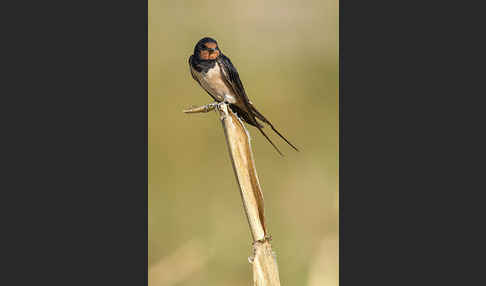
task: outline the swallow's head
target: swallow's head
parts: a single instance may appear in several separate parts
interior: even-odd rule
[[[213,39],[208,37],[206,37],[199,40],[194,49],[194,55],[198,57],[201,60],[208,60],[210,61],[215,60],[219,57],[221,53],[218,47],[217,41]]]

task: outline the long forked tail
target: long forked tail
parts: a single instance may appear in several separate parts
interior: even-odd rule
[[[257,127],[262,134],[276,150],[283,158],[284,156],[283,154],[276,146],[265,133],[262,129],[263,125],[257,122],[256,118],[254,117],[259,116],[252,112],[251,111],[251,107],[249,107],[250,111],[251,112],[247,112],[242,109],[236,105],[234,104],[230,104],[231,109],[243,120],[247,123],[253,126]]]
[[[274,127],[269,120],[267,120],[250,102],[245,102],[246,108],[247,106],[247,111],[245,111],[236,105],[232,103],[230,106],[234,112],[235,112],[246,122],[251,125],[255,126],[276,150],[282,157],[284,157],[283,153],[282,153],[265,133],[262,129],[263,125],[259,124],[256,119],[257,118],[271,127],[273,131],[279,135],[284,141],[297,151],[300,151],[281,134]]]
[[[283,158],[284,156],[283,154],[276,146],[264,132],[260,126],[256,125],[255,125],[259,130],[262,134],[270,143]]]
[[[299,152],[298,148],[296,147],[290,142],[281,134],[276,130],[269,120],[268,120],[252,105],[250,105],[252,111],[255,115],[257,117],[261,120],[269,125],[273,131],[279,135],[282,139],[294,149]],[[271,142],[261,129],[262,128],[258,128],[270,142]]]

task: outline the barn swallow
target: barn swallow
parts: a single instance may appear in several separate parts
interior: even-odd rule
[[[258,128],[263,135],[277,151],[280,155],[284,156],[276,146],[262,130],[264,126],[257,122],[257,118],[264,123],[268,124],[271,128],[276,133],[295,150],[300,151],[273,127],[274,126],[253,106],[246,93],[237,71],[229,59],[220,50],[216,41],[210,37],[205,37],[198,42],[194,49],[194,54],[189,57],[189,64],[192,77],[197,81],[200,85],[215,101],[228,103],[233,112],[234,112],[247,123]]]

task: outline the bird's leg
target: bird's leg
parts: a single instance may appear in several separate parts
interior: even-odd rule
[[[221,110],[221,106],[225,104],[227,105],[231,104],[225,100],[224,101],[216,103],[217,106],[219,110],[220,108]]]

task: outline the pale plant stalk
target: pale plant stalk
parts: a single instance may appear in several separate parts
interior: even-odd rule
[[[252,265],[253,271],[254,286],[279,286],[280,284],[278,269],[276,259],[271,247],[270,239],[266,231],[264,212],[263,197],[257,174],[250,143],[250,136],[243,123],[232,111],[226,103],[213,103],[204,106],[191,108],[183,111],[186,113],[194,113],[207,112],[216,109],[219,113],[226,139],[234,172],[236,177],[253,241],[253,255],[249,260]]]

